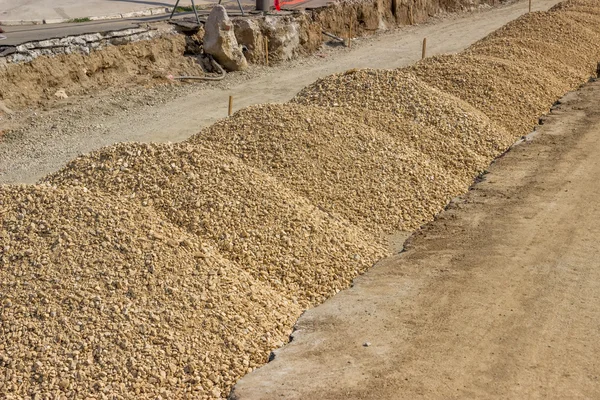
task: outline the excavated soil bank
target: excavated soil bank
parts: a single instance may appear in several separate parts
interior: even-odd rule
[[[92,52],[88,55],[78,54],[61,55],[54,57],[40,57],[29,63],[19,64],[10,64],[0,69],[0,98],[7,106],[16,109],[33,104],[44,105],[49,99],[55,99],[55,93],[60,89],[64,89],[68,96],[85,94],[100,89],[132,84],[141,85],[160,82],[167,83],[166,76],[170,74],[204,75],[202,67],[192,58],[184,56],[186,45],[185,35],[171,35],[161,38],[118,46],[111,46],[101,50]]]
[[[199,51],[202,46],[202,29],[200,34],[192,37],[162,32],[160,38],[104,48],[93,51],[88,55],[80,54],[65,54],[53,57],[41,56],[28,63],[0,64],[0,101],[13,110],[32,105],[42,106],[56,98],[55,93],[62,89],[69,96],[86,94],[102,89],[127,85],[174,84],[166,80],[166,76],[202,76],[206,73],[195,57],[188,56],[189,50]],[[265,40],[269,42],[269,63],[275,63],[314,53],[323,43],[322,31],[328,31],[346,38],[351,29],[353,36],[366,35],[382,29],[419,23],[438,13],[472,9],[481,4],[499,4],[498,0],[409,1],[409,2],[361,0],[336,2],[324,8],[277,16],[234,18],[235,33],[239,44],[246,47],[246,57],[250,63],[265,64]]]
[[[548,12],[528,15],[489,36],[461,54],[427,59],[412,67],[393,71],[361,70],[330,76],[308,87],[290,104],[251,107],[209,128],[183,144],[169,145],[118,144],[78,158],[38,186],[0,186],[0,367],[0,392],[14,398],[37,395],[72,398],[224,398],[238,378],[267,360],[270,350],[283,344],[300,312],[341,290],[387,251],[379,238],[382,233],[413,228],[429,220],[456,194],[467,190],[472,180],[517,138],[532,129],[536,121],[565,91],[577,88],[593,72],[600,57],[600,6],[592,0],[571,0]],[[556,52],[577,53],[579,62],[555,56]],[[557,36],[550,46],[541,45],[543,37]]]

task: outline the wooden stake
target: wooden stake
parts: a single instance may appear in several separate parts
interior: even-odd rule
[[[265,52],[266,62],[266,66],[269,66],[269,47],[268,38],[265,37]]]
[[[426,56],[426,51],[427,39],[425,38],[423,39],[422,48],[422,58],[423,60]]]
[[[532,9],[532,0],[529,0],[529,13],[531,13]]]
[[[233,95],[232,97],[230,94],[229,99],[228,116],[230,116],[232,115],[233,101]]]
[[[350,47],[351,47],[352,29],[352,20],[350,17],[349,22],[348,40],[347,46]]]

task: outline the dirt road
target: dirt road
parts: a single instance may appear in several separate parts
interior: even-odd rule
[[[339,294],[299,319],[293,342],[277,352],[273,362],[242,379],[234,391],[234,399],[343,399],[558,398],[600,398],[600,329],[600,227],[600,184],[597,177],[600,173],[600,81],[564,98],[563,104],[554,110],[533,140],[520,144],[490,167],[489,174],[467,194],[453,202],[439,218],[409,239],[405,252],[384,261],[359,278],[354,287]]]
[[[202,128],[226,116],[228,95],[234,95],[234,108],[238,109],[252,104],[272,102],[285,102],[291,98],[303,87],[321,77],[353,68],[393,68],[411,64],[420,58],[422,37],[428,37],[428,55],[459,51],[527,11],[527,2],[519,2],[507,6],[440,19],[433,23],[410,27],[360,40],[350,49],[329,50],[309,58],[266,70],[259,67],[244,75],[232,74],[221,84],[215,86],[205,85],[189,87],[182,90],[158,89],[140,89],[134,93],[118,94],[97,94],[90,98],[70,98],[62,108],[47,111],[33,110],[10,122],[11,127],[21,126],[18,136],[0,141],[0,183],[32,183],[48,173],[56,170],[76,156],[116,142],[129,141],[180,141],[196,133]],[[534,10],[547,10],[559,0],[539,0],[534,2]]]

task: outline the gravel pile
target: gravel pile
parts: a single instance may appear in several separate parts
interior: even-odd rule
[[[402,80],[389,71],[358,71],[328,78],[318,83],[326,94],[330,88],[344,88],[344,93],[335,92],[338,96],[330,101],[352,101],[357,92],[370,98],[373,108],[400,107],[403,111],[382,112],[359,107],[352,109],[307,106],[296,104],[254,106],[236,113],[233,117],[215,124],[189,140],[193,143],[231,153],[243,159],[245,163],[274,176],[324,210],[338,214],[366,230],[389,233],[416,228],[432,218],[450,199],[463,191],[477,173],[489,163],[489,158],[503,149],[509,142],[492,130],[485,118],[471,108],[432,89],[426,90],[414,78]],[[394,88],[391,92],[403,99],[390,99],[381,107],[377,107],[383,88]]]
[[[494,156],[506,146],[498,143],[506,142],[510,135],[491,122],[488,117],[467,103],[453,96],[425,84],[413,74],[404,70],[384,70],[365,69],[350,71],[320,79],[300,92],[291,102],[296,104],[313,105],[333,109],[347,116],[359,113],[378,117],[370,119],[370,123],[377,123],[381,114],[393,116],[400,120],[414,123],[416,126],[430,128],[441,138],[459,140],[464,146],[485,157]],[[393,126],[383,123],[388,129],[393,130]],[[448,144],[446,149],[451,151],[452,144]],[[435,156],[444,157],[443,153]]]
[[[431,58],[414,66],[413,70],[420,79],[438,88],[454,95],[471,104],[488,115],[492,121],[502,126],[516,137],[529,133],[541,115],[547,112],[553,102],[564,94],[568,87],[559,83],[555,77],[538,70],[536,74],[531,74],[531,68],[516,62],[482,56],[477,56],[468,52],[457,55],[450,55]]]
[[[494,39],[482,41],[473,45],[469,50],[473,55],[514,61],[528,69],[534,74],[551,78],[553,82],[567,90],[578,85],[589,77],[591,72],[584,59],[576,56],[576,52],[567,53],[563,59],[556,57],[555,53],[564,51],[560,47],[552,43],[537,42],[530,40],[517,40],[512,39]]]
[[[236,158],[219,152],[187,144],[147,144],[127,143],[109,147],[72,161],[66,168],[46,178],[47,182],[61,186],[82,186],[95,192],[107,192],[116,197],[128,198],[141,206],[154,209],[172,223],[219,249],[223,256],[236,263],[256,279],[269,284],[276,290],[304,307],[323,301],[327,297],[348,286],[352,279],[371,265],[385,253],[375,237],[353,226],[345,220],[322,211],[272,177],[249,167]]]
[[[11,399],[39,395],[43,398],[224,398],[237,378],[266,361],[270,350],[282,344],[302,310],[334,294],[386,253],[379,233],[414,228],[433,217],[451,197],[465,190],[476,175],[520,135],[526,133],[559,96],[586,80],[600,58],[600,8],[594,0],[569,1],[551,12],[529,14],[484,39],[462,54],[430,58],[411,68],[393,71],[363,70],[330,76],[306,88],[289,104],[258,106],[243,110],[179,145],[118,144],[76,159],[40,186],[0,186],[0,367],[0,393]]]
[[[4,187],[0,188],[0,208],[2,219],[0,234],[0,366],[2,370],[0,392],[9,398],[35,397],[36,393],[44,398],[192,398],[221,397],[241,375],[265,362],[268,352],[284,340],[301,309],[275,290],[219,255],[218,251],[201,240],[167,221],[151,207],[140,207],[128,200],[80,188],[60,189],[44,186]]]
[[[493,33],[463,53],[456,55],[435,57],[425,60],[410,68],[422,81],[462,99],[482,111],[498,124],[503,126],[516,137],[529,133],[541,115],[547,112],[551,104],[568,91],[583,83],[580,78],[594,74],[600,55],[600,16],[591,14],[576,18],[578,13],[551,11],[528,14]],[[535,58],[528,60],[515,55],[514,47],[528,48],[529,43],[534,43],[530,50],[543,56],[538,67]],[[576,63],[564,61],[572,52],[577,53],[576,62],[578,67],[571,76],[568,69]],[[556,60],[551,64],[544,64],[547,58]],[[541,47],[539,43],[552,43]],[[556,62],[566,65],[562,69]]]

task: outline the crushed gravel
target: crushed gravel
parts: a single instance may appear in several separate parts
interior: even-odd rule
[[[600,57],[600,6],[593,0],[571,0],[549,12],[526,15],[458,55],[434,57],[409,68],[391,71],[373,70],[350,71],[323,79],[303,90],[292,103],[246,108],[182,144],[118,144],[78,158],[37,186],[0,186],[0,392],[13,399],[38,395],[49,398],[225,398],[237,378],[267,361],[269,351],[284,343],[298,314],[346,287],[386,252],[381,234],[415,227],[433,218],[451,197],[467,189],[473,178],[518,137],[530,131],[538,120],[565,91],[576,88],[592,74]]]
[[[487,118],[472,108],[420,83],[412,76],[392,71],[361,70],[324,78],[300,94],[297,102],[305,96],[320,107],[295,104],[257,106],[248,108],[204,130],[188,141],[232,153],[248,164],[276,177],[323,209],[340,215],[366,230],[388,233],[416,228],[433,217],[448,200],[462,192],[477,173],[489,163],[489,158],[503,150],[510,142],[505,132],[493,130]],[[324,95],[317,100],[312,94],[317,92]],[[382,105],[382,93],[387,97]],[[347,109],[346,104],[356,106]]]
[[[281,344],[301,308],[221,256],[217,250],[164,219],[150,207],[141,207],[117,196],[91,192],[81,187],[72,189],[43,186],[2,186],[0,190],[0,209],[2,213],[2,229],[0,233],[0,316],[1,320],[0,365],[2,372],[0,391],[9,397],[76,398],[219,398],[242,375],[263,363],[271,348]]]
[[[275,178],[249,167],[233,156],[189,144],[150,144],[126,143],[108,147],[72,161],[66,168],[48,177],[44,181],[61,186],[82,186],[90,190],[108,192],[115,196],[128,198],[143,207],[152,207],[173,223],[218,248],[225,257],[236,262],[257,279],[266,281],[304,307],[319,302],[349,284],[352,279],[385,253],[375,238],[356,228],[345,220],[320,210],[298,194],[282,185]]]

